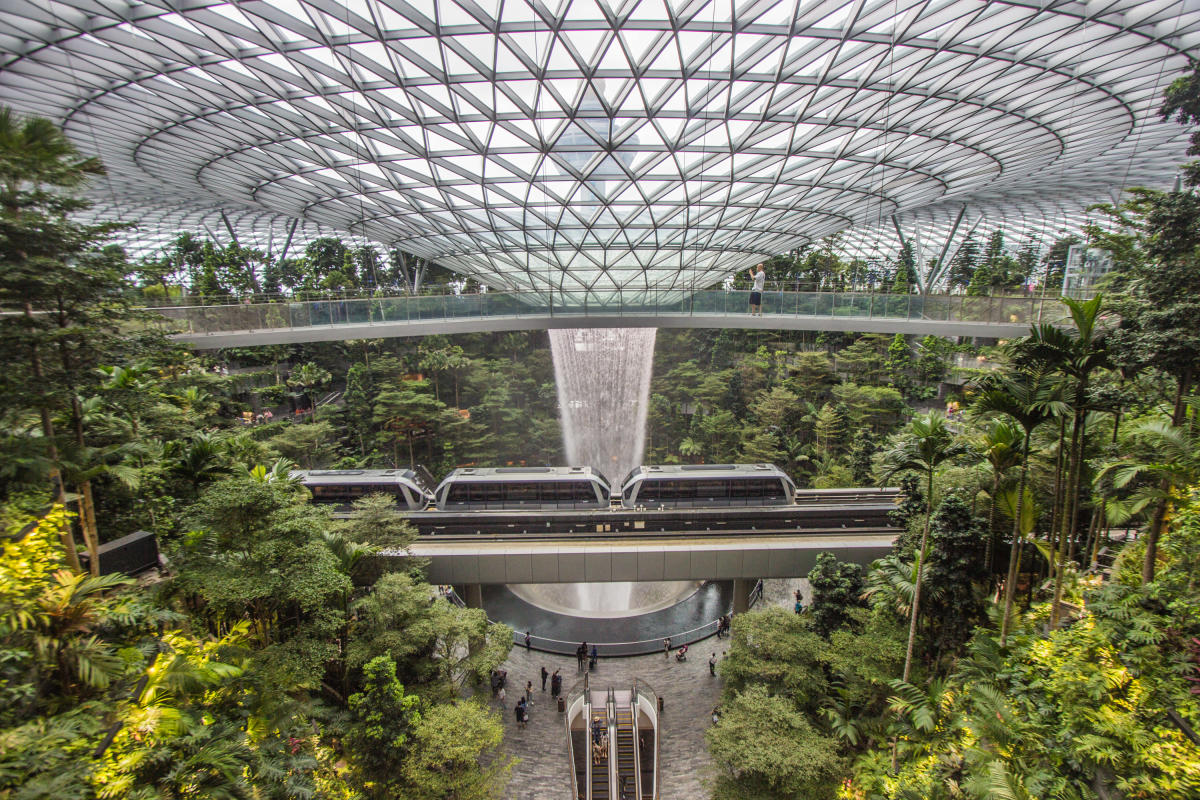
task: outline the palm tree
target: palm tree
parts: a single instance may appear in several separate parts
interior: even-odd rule
[[[1020,462],[1021,433],[1017,426],[1003,419],[992,419],[986,431],[972,442],[973,449],[980,453],[990,469],[992,481],[989,497],[988,540],[985,561],[985,568],[990,574],[994,556],[995,542],[995,526],[998,493],[1005,473]]]
[[[1069,546],[1068,558],[1074,558],[1076,546],[1079,506],[1078,498],[1082,471],[1091,376],[1098,369],[1109,366],[1107,347],[1098,325],[1103,302],[1101,294],[1087,301],[1063,298],[1074,324],[1074,330],[1068,330],[1045,324],[1033,328],[1029,337],[1014,344],[1014,351],[1024,352],[1047,368],[1060,372],[1066,380],[1067,393],[1073,414],[1072,434],[1069,448],[1065,500],[1060,517],[1060,527],[1053,550],[1054,598],[1051,613],[1051,625],[1057,624],[1063,584],[1064,561],[1063,550]]]
[[[191,486],[194,494],[198,495],[201,484],[213,480],[230,472],[230,468],[226,460],[223,443],[215,437],[204,433],[197,433],[187,442],[174,441],[169,443],[168,455],[172,457],[173,463],[170,468],[171,472],[187,481]]]
[[[292,370],[287,382],[291,386],[300,389],[308,399],[310,408],[312,412],[310,421],[315,421],[316,415],[316,393],[323,387],[328,385],[332,378],[331,374],[327,370],[312,362],[308,362]]]
[[[1014,519],[1010,557],[1005,587],[1005,601],[1001,632],[1001,647],[1005,646],[1011,617],[1022,543],[1021,522],[1025,497],[1029,463],[1030,442],[1034,430],[1050,418],[1066,410],[1066,405],[1060,400],[1048,374],[1042,371],[1013,371],[1008,374],[987,376],[981,384],[983,389],[973,406],[977,413],[1001,413],[1014,420],[1022,428],[1021,465]]]
[[[922,535],[915,568],[917,579],[913,595],[909,632],[902,680],[909,681],[914,644],[920,608],[921,580],[926,552],[932,511],[933,483],[935,472],[940,465],[958,454],[953,442],[953,435],[944,418],[939,412],[934,411],[911,420],[908,430],[899,440],[893,448],[884,455],[885,476],[889,478],[899,473],[912,471],[922,473],[926,479],[926,509]]]
[[[1164,420],[1156,420],[1138,426],[1125,437],[1130,444],[1140,442],[1148,445],[1154,460],[1145,460],[1132,456],[1127,456],[1105,465],[1095,478],[1100,483],[1111,477],[1113,489],[1124,489],[1136,481],[1151,481],[1136,488],[1120,510],[1123,515],[1134,515],[1153,505],[1147,539],[1157,541],[1171,504],[1176,500],[1180,489],[1200,482],[1200,433],[1189,427],[1177,427]]]

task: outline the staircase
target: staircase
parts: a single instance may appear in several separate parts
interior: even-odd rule
[[[635,730],[633,713],[629,701],[626,699],[616,706],[615,714],[616,726],[615,753],[617,776],[616,783],[620,797],[616,800],[635,800],[638,775],[637,759],[635,752]]]
[[[597,761],[593,758],[592,763],[591,792],[590,796],[591,800],[610,800],[611,796],[610,789],[610,757],[604,757]],[[598,719],[604,731],[608,732],[608,721],[607,708],[603,706],[599,707],[593,705],[591,716],[592,726]],[[612,746],[610,741],[610,756]]]

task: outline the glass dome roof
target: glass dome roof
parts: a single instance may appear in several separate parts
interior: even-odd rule
[[[101,156],[110,174],[93,189],[101,211],[142,222],[147,234],[228,223],[246,241],[281,239],[298,219],[302,237],[335,231],[401,248],[503,288],[590,288],[709,285],[733,270],[841,230],[861,250],[897,235],[925,235],[934,253],[949,231],[986,221],[1027,232],[1067,223],[1090,202],[1110,200],[1125,185],[1170,183],[1186,149],[1185,131],[1155,115],[1163,87],[1200,51],[1200,2],[1012,2],[885,0],[263,0],[8,0],[0,12],[0,102],[59,121],[81,150]]]

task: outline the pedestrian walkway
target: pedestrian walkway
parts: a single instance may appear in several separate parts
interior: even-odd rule
[[[664,707],[660,728],[661,800],[704,800],[709,797],[712,775],[705,734],[711,723],[711,709],[718,704],[723,680],[709,675],[708,660],[714,651],[719,661],[729,645],[729,640],[712,637],[691,645],[686,663],[659,654],[626,658],[601,659],[590,677],[593,689],[627,688],[635,677],[649,685],[663,699]],[[550,695],[550,680],[545,691],[540,691],[540,669],[543,665],[551,673],[558,668],[563,677],[564,695],[582,678],[573,655],[561,656],[515,647],[501,669],[507,670],[507,705],[502,716],[508,753],[521,761],[515,766],[505,797],[509,800],[571,800],[571,789],[563,715],[558,713]],[[806,606],[810,598],[807,581],[781,579],[764,582],[767,602],[791,608],[794,588],[803,588]],[[517,729],[512,709],[527,680],[534,681],[534,701],[525,730]]]

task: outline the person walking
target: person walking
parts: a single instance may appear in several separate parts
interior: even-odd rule
[[[670,637],[666,637],[663,641],[664,654],[664,658],[669,659],[671,650],[671,641]]]
[[[766,277],[763,263],[757,264],[757,272],[751,271],[751,275],[753,282],[749,303],[751,315],[762,316],[762,294],[764,290]]]
[[[562,691],[562,677],[559,669],[556,669],[551,677],[551,693],[553,697],[558,697]]]
[[[527,630],[524,635],[524,645],[528,653],[531,649],[531,633]]]
[[[533,685],[531,680],[528,680],[525,689],[525,701],[528,706],[532,704]]]
[[[708,661],[708,666],[710,671],[710,675],[714,676],[716,675],[715,668],[717,662],[717,658],[715,652],[713,652]]]
[[[576,651],[577,661],[577,671],[583,671],[587,655],[587,646],[585,641],[578,646]]]
[[[542,692],[546,691],[546,685],[549,674],[547,670],[544,665],[540,668],[541,688]]]
[[[597,645],[593,644],[590,651],[590,669],[595,670],[598,660],[598,650]]]

